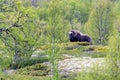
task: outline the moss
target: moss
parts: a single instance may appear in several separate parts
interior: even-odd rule
[[[100,51],[108,51],[109,50],[108,46],[99,46],[94,50],[99,52]]]
[[[50,45],[42,45],[44,46],[40,46],[39,49],[42,50],[48,50],[50,47]]]
[[[120,76],[118,76],[118,78],[111,76],[109,72],[107,70],[105,71],[99,71],[101,72],[97,71],[96,71],[92,69],[92,71],[88,72],[80,72],[75,79],[76,80],[120,80]],[[107,74],[107,72],[108,72],[108,73]]]
[[[14,73],[19,74],[26,75],[39,76],[44,76],[49,75],[50,71],[50,67],[42,63],[38,63],[40,64],[36,64],[32,66],[28,66],[24,68],[19,69]]]
[[[50,80],[50,77],[46,76],[36,76],[26,75],[12,74],[0,74],[0,80]]]
[[[56,47],[62,49],[69,47],[80,46],[85,46],[90,44],[87,42],[68,42],[66,43],[58,43],[60,44],[56,43],[55,46]],[[47,44],[49,45],[44,45],[39,47],[40,50],[47,50],[51,47],[49,46],[53,44]]]
[[[104,51],[108,51],[109,50],[108,46],[96,45],[91,45],[93,46],[88,46],[88,50],[91,51],[99,52]]]

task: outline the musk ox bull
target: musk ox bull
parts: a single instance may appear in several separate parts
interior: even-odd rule
[[[88,43],[92,44],[92,40],[91,37],[87,36],[89,35],[83,34],[79,31],[77,30],[71,30],[69,33],[69,38],[70,42],[90,42]]]

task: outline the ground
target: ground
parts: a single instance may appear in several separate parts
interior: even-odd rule
[[[63,49],[64,50],[62,50],[59,58],[58,65],[59,74],[64,78],[65,78],[72,74],[73,75],[75,75],[83,71],[88,72],[92,70],[96,66],[100,67],[98,68],[100,69],[105,66],[105,61],[106,63],[104,56],[105,58],[105,52],[103,51],[107,50],[107,48],[103,46],[104,47],[100,46],[99,47],[94,45],[90,46],[86,46],[76,45],[76,43],[75,43],[71,45],[67,45],[61,44],[58,46]],[[20,74],[25,75],[42,76],[51,76],[53,75],[49,72],[51,71],[50,69],[51,65],[50,67],[50,62],[46,62],[45,60],[45,62],[38,64],[32,65],[31,67],[27,66],[27,67],[16,70],[11,69],[9,70],[5,70],[4,72],[8,74],[13,74],[11,73],[15,74],[14,73],[19,75]],[[33,58],[41,58],[45,57],[48,58],[48,55],[47,55],[45,50],[49,48],[47,45],[47,47],[42,46],[41,48],[34,52],[32,56],[30,57]],[[63,45],[64,45],[64,49],[63,46]]]

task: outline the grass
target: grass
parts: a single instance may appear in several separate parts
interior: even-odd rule
[[[12,63],[10,66],[10,68],[15,69],[22,68],[26,66],[29,66],[34,65],[38,63],[41,63],[49,61],[48,60],[48,58],[46,57],[39,57],[35,58],[31,58],[27,59],[28,58],[24,59],[23,59],[17,62],[16,64]]]
[[[38,76],[45,76],[50,75],[50,66],[47,65],[42,63],[38,63],[40,64],[31,65],[33,66],[28,66],[23,68],[17,69],[18,70],[14,73],[17,74],[25,75]]]
[[[88,45],[87,43],[83,42],[67,42],[69,43],[65,43],[55,44],[55,47],[60,48],[58,49],[62,49],[61,50],[60,54],[68,54],[76,56],[76,55],[79,56],[84,56],[99,57],[105,57],[107,52],[109,49],[107,46],[97,45],[98,46],[94,45]],[[51,46],[47,45],[44,45],[42,46],[38,49],[43,50],[45,51],[46,50],[49,50],[47,49]]]
[[[21,61],[16,64],[12,64],[11,68],[17,69],[16,73],[11,75],[9,74],[10,75],[2,74],[0,76],[0,80],[49,80],[50,78],[51,77],[46,76],[50,74],[50,68],[42,63],[48,60],[49,62],[48,57],[36,57],[38,58],[26,59],[25,59]],[[61,48],[60,52],[60,56],[57,58],[62,59],[62,57],[63,59],[62,54],[66,54],[71,55],[78,57],[82,57],[87,56],[95,58],[104,57],[106,57],[107,52],[108,48],[107,46],[103,46],[99,45],[101,46],[91,45],[85,45],[85,44],[84,42],[82,46],[82,43],[77,42],[73,43],[68,42],[68,43],[55,44],[55,47],[59,48],[60,50]],[[76,78],[74,75],[70,75],[70,76],[66,78],[62,78],[61,80],[94,80],[94,78],[99,80],[109,80],[109,75],[105,75],[102,73],[97,73],[97,70],[95,74],[95,72],[91,72],[86,75],[85,75],[86,73],[81,73],[80,72]],[[49,45],[44,45],[39,48],[39,49],[45,52],[43,53],[46,55],[45,51],[46,52],[50,47]],[[91,77],[90,78],[90,79],[87,78]],[[100,79],[98,79],[99,78],[100,76]],[[18,69],[19,68],[21,69]],[[98,75],[98,78],[97,77]]]
[[[39,76],[34,76],[26,75],[12,74],[0,74],[0,80],[50,80],[50,77],[48,76],[41,76],[43,77]]]
[[[76,78],[76,80],[111,80],[111,76],[103,73],[94,72],[90,72],[86,73],[84,72],[82,72],[78,74]],[[113,78],[113,80],[114,80],[114,79]]]

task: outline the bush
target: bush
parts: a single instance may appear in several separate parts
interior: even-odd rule
[[[48,61],[48,58],[44,57],[38,57],[40,58],[27,59],[23,59],[19,61],[15,62],[17,63],[12,63],[10,64],[10,68],[14,69],[23,68],[23,67],[33,65],[37,63],[40,63]]]
[[[18,74],[26,75],[37,76],[45,76],[50,75],[50,66],[42,63],[38,63],[40,64],[36,64],[32,66],[28,66],[17,70],[15,73]]]

